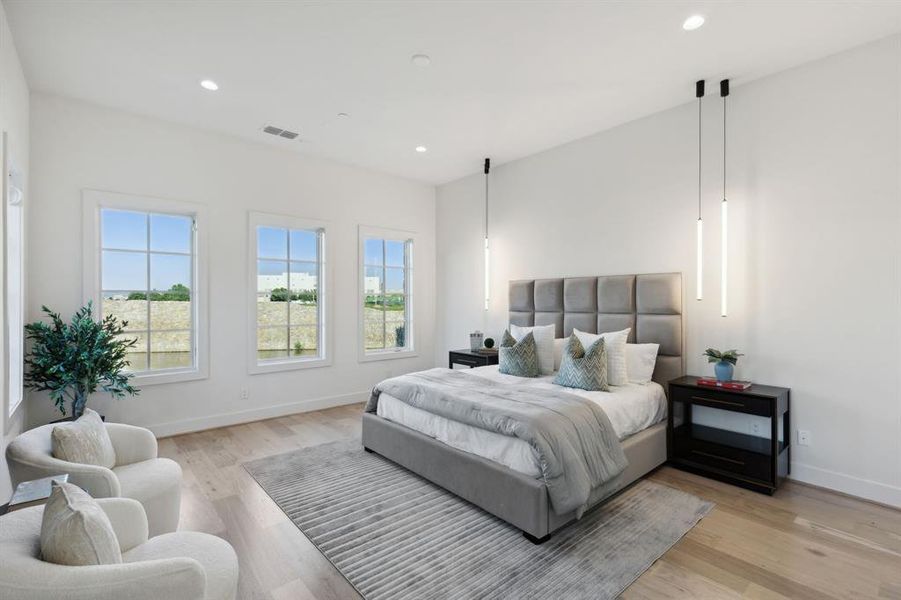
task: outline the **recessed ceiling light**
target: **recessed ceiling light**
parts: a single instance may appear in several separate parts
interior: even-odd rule
[[[218,84],[214,81],[209,79],[205,79],[200,81],[200,85],[205,89],[211,91],[217,91],[219,88]]]
[[[411,57],[411,61],[413,65],[424,68],[430,65],[431,61],[430,57],[425,54],[415,54]]]
[[[344,119],[349,117],[349,114],[345,112],[339,112],[338,114],[337,112],[337,117]]]
[[[428,151],[427,147],[420,145],[415,148],[415,151],[419,153],[424,153]]]
[[[694,15],[689,17],[684,21],[682,26],[684,30],[688,31],[692,31],[697,29],[701,27],[705,22],[704,16],[700,15]]]

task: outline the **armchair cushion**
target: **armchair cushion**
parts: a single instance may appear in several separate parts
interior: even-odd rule
[[[147,515],[139,501],[129,498],[103,498],[94,500],[106,514],[109,519],[119,544],[120,549],[123,553],[147,541],[149,536]]]
[[[121,550],[110,520],[105,512],[89,495],[73,484],[53,482],[51,495],[44,508],[41,526],[40,545],[43,560],[54,564],[76,566],[115,564],[122,562]]]
[[[86,407],[83,415],[73,422],[63,424],[55,426],[52,431],[52,455],[56,458],[69,462],[94,465],[110,468],[116,465],[116,454],[105,426],[98,413]]]
[[[105,423],[108,434],[115,452],[115,463],[118,467],[157,458],[158,452],[158,443],[153,433],[146,428],[119,423]]]
[[[148,515],[151,536],[175,531],[179,522],[180,510],[181,481],[182,469],[175,461],[165,458],[156,458],[112,469],[120,484],[122,496],[139,500]]]

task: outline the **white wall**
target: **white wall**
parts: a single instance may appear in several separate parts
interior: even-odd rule
[[[149,426],[160,435],[261,418],[365,399],[370,387],[386,376],[431,367],[434,355],[435,200],[433,187],[338,164],[49,95],[32,95],[32,211],[29,222],[31,238],[30,319],[38,318],[41,303],[70,315],[82,302],[81,191],[86,188],[197,202],[208,205],[211,377],[200,381],[144,387],[139,397],[115,401],[101,396],[88,402],[113,420]],[[335,358],[331,367],[248,376],[246,361],[247,327],[247,222],[249,210],[331,221]],[[359,364],[357,360],[357,224],[414,231],[420,234],[415,255],[416,319],[418,334],[418,357]],[[29,412],[32,425],[49,421],[54,409],[45,395],[31,395]],[[241,400],[241,389],[248,389],[249,400]]]
[[[29,161],[29,91],[20,64],[3,6],[0,3],[0,130],[7,132],[10,155],[27,180]],[[8,419],[6,398],[0,404],[0,454],[5,455],[5,449],[9,441],[22,431],[25,419],[25,402],[22,403],[12,416]],[[5,460],[0,461],[0,503],[5,503],[12,492]],[[5,350],[0,343],[0,375],[5,371],[7,360]],[[5,319],[5,305],[0,312],[0,332]],[[0,261],[0,278],[4,277],[5,259]],[[27,186],[25,192],[25,207],[30,200]],[[3,212],[0,210],[0,227],[4,227]],[[0,257],[5,257],[5,250],[0,243]],[[0,392],[5,396],[8,391],[4,388]],[[5,380],[0,376],[0,382]]]
[[[706,346],[735,347],[746,353],[736,373],[740,377],[792,388],[792,426],[812,431],[812,445],[793,449],[792,477],[901,506],[901,229],[899,153],[901,38],[893,37],[734,88],[729,100],[730,316],[719,317],[720,224],[722,112],[716,82],[707,82],[714,93],[705,99],[703,209],[707,238],[705,300],[695,301],[696,103],[690,103],[493,169],[491,179],[492,306],[487,316],[482,309],[483,180],[480,173],[438,188],[438,365],[445,360],[447,348],[467,346],[467,333],[478,327],[497,337],[506,323],[507,281],[520,278],[679,271],[684,273],[687,372],[710,373],[700,354]]]

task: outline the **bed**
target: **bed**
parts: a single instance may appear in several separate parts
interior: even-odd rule
[[[610,392],[576,392],[601,406],[609,416],[629,464],[617,478],[592,490],[587,504],[593,507],[666,461],[665,383],[683,374],[682,274],[668,273],[512,281],[509,286],[509,322],[520,326],[554,325],[557,338],[568,337],[574,329],[592,332],[616,331],[631,327],[630,342],[660,344],[652,383],[612,387]],[[555,513],[548,498],[548,490],[536,470],[533,450],[525,442],[437,417],[386,396],[380,400],[377,412],[363,414],[362,439],[364,447],[397,463],[521,529],[529,540],[539,543],[549,538],[550,534],[576,518],[576,512]],[[499,374],[494,366],[471,370],[473,381],[504,383],[509,376]],[[546,376],[528,384],[554,387]]]

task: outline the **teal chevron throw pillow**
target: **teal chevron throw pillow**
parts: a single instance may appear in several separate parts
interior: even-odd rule
[[[537,346],[533,334],[529,333],[518,342],[512,336],[509,331],[505,331],[499,350],[499,372],[501,373],[523,377],[538,377],[540,373]]]
[[[607,370],[607,360],[605,342],[603,338],[598,339],[586,351],[576,335],[572,334],[564,351],[559,371],[554,379],[554,383],[561,386],[592,391],[608,391]]]

